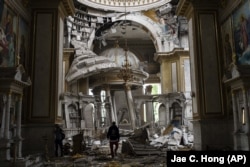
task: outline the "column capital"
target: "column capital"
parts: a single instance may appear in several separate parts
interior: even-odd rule
[[[131,90],[131,85],[127,83],[124,84],[125,91],[127,91]]]

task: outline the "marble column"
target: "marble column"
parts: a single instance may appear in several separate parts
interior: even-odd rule
[[[130,118],[131,122],[131,128],[134,130],[136,128],[135,123],[135,114],[133,100],[131,89],[130,85],[126,83],[125,84],[125,90],[127,102],[128,107],[129,111]]]
[[[165,108],[166,106],[165,111],[166,109],[165,114],[166,112],[165,116],[166,122],[165,120],[166,125],[172,124],[171,123],[170,112],[169,101],[165,103]]]
[[[248,98],[246,93],[247,93],[245,89],[243,89],[243,94],[244,108],[244,115],[242,117],[242,119],[246,119],[245,120],[245,124],[246,128],[245,132],[248,134],[250,130],[249,117],[249,111],[248,102]],[[244,118],[243,117],[244,116]]]
[[[154,114],[153,101],[147,101],[146,104],[146,122],[151,124],[151,127],[153,127],[154,118]],[[152,85],[148,85],[146,88],[145,94],[147,95],[151,95],[152,89]]]
[[[10,160],[11,159],[10,154],[10,145],[11,147],[10,140],[10,130],[9,132],[10,128],[10,112],[11,102],[12,94],[10,91],[8,95],[7,105],[5,124],[5,128],[4,137],[6,140],[6,144],[7,148],[6,153],[6,160]]]
[[[23,139],[21,135],[21,123],[22,107],[22,96],[21,94],[18,102],[17,120],[17,134],[16,138],[17,140],[17,158],[22,158],[22,141]]]
[[[112,91],[111,94],[113,107],[114,115],[114,120],[117,124],[118,125],[119,124],[118,121],[117,115],[116,104],[115,100],[114,91]]]
[[[6,107],[7,102],[7,98],[5,94],[2,96],[3,100],[2,98],[3,102],[3,106],[2,121],[1,128],[0,137],[1,139],[4,138],[5,127],[5,123],[6,119],[5,120],[6,115],[6,111],[7,105]]]
[[[154,117],[154,113],[153,109],[154,111],[153,105],[153,101],[149,101],[147,102],[146,103],[146,121],[148,124],[149,122],[152,127],[153,125]]]
[[[233,133],[234,137],[233,135],[234,139],[234,149],[235,151],[238,150],[238,146],[237,142],[238,144],[237,137],[237,133],[239,129],[239,123],[237,110],[236,106],[236,102],[235,95],[232,91],[232,105],[233,109],[234,125],[234,131]]]
[[[137,106],[135,111],[136,113],[136,125],[140,127],[141,125],[142,118],[141,117],[141,108]]]
[[[245,119],[245,132],[244,132],[246,136],[245,135],[246,139],[246,146],[243,147],[247,148],[243,151],[249,151],[250,145],[250,137],[249,130],[250,132],[249,116],[249,112],[248,101],[247,92],[244,88],[243,90],[242,94],[243,93],[244,109],[244,115],[242,112],[243,116],[242,114],[242,119]]]
[[[65,114],[64,112],[65,118],[65,122],[66,128],[72,128],[71,121],[70,120],[68,107],[70,104],[70,102],[69,101],[65,101],[64,103],[63,101],[64,109]]]
[[[96,107],[95,112],[95,125],[98,129],[100,127],[102,116],[101,112],[102,110],[101,92],[101,89],[96,89],[96,88],[92,90],[93,93],[95,97],[95,109]]]
[[[110,120],[111,118],[110,123],[110,125],[112,121],[115,121],[115,118],[113,106],[111,94],[110,87],[109,85],[106,85],[105,88],[107,101],[110,103]]]

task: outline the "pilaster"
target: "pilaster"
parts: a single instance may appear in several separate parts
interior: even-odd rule
[[[194,124],[194,146],[196,150],[215,149],[220,149],[231,144],[230,142],[223,142],[228,138],[232,138],[230,133],[231,127],[227,126],[229,120],[223,119],[226,115],[224,109],[224,104],[222,83],[221,62],[221,53],[220,46],[221,46],[219,34],[218,17],[218,9],[220,6],[220,1],[214,0],[180,0],[177,9],[177,15],[183,15],[188,19],[189,37],[191,73],[191,83],[193,108]],[[211,136],[218,135],[215,137]]]
[[[62,117],[61,112],[61,106],[56,104],[59,104],[59,98],[60,94],[64,92],[64,81],[60,81],[63,77],[63,41],[64,21],[65,17],[74,13],[74,6],[73,1],[67,0],[56,0],[52,1],[48,0],[38,0],[30,2],[32,21],[31,25],[33,25],[31,30],[32,34],[31,49],[31,54],[32,56],[29,63],[31,67],[30,72],[33,84],[32,90],[30,91],[29,100],[30,102],[28,119],[27,119],[29,123],[53,123]]]
[[[184,60],[187,59],[189,60],[189,51],[182,48],[176,48],[169,52],[161,52],[155,53],[154,58],[154,60],[160,63],[161,65],[160,69],[161,71],[160,75],[162,88],[162,93],[179,92],[183,92],[187,91],[185,88],[185,80],[183,64],[184,66]]]

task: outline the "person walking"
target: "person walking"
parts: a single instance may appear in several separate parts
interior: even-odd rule
[[[116,125],[116,122],[112,122],[112,124],[109,128],[108,130],[107,137],[109,140],[110,145],[111,157],[113,158],[115,158],[113,157],[117,155],[117,151],[119,146],[118,144],[120,139],[119,129]],[[115,144],[115,149],[114,147]]]
[[[55,132],[54,130],[55,138],[55,156],[58,157],[58,148],[60,148],[60,152],[61,152],[60,156],[63,156],[63,139],[65,138],[65,134],[64,134],[62,129],[61,129],[59,125],[56,124],[55,127]]]

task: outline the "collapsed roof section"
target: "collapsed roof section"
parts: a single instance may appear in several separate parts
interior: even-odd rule
[[[94,52],[90,50],[81,42],[74,39],[73,38],[71,42],[75,49],[75,57],[72,63],[68,73],[66,76],[66,81],[71,82],[77,80],[81,78],[85,78],[92,75],[97,74],[101,72],[108,71],[116,67],[117,67],[116,63],[108,58],[107,58],[103,56],[97,56]]]

